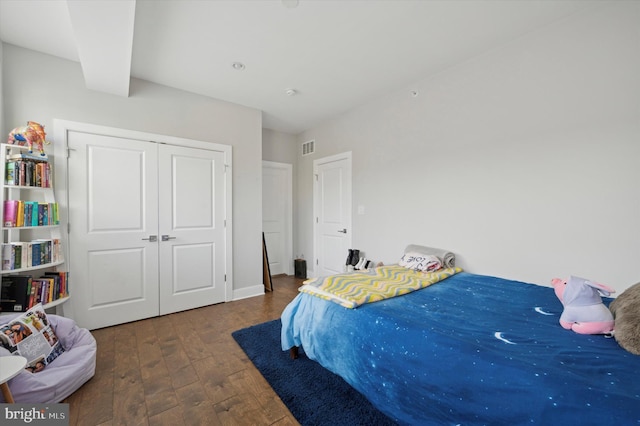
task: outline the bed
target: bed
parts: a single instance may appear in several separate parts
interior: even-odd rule
[[[390,418],[401,424],[462,424],[640,424],[640,357],[623,350],[614,339],[599,335],[580,335],[564,329],[557,323],[563,308],[552,288],[493,277],[455,271],[441,280],[399,296],[347,308],[327,295],[300,292],[282,313],[282,349],[286,351],[301,347],[307,356],[344,379]]]

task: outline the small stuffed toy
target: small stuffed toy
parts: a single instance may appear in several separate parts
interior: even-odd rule
[[[14,128],[9,134],[7,143],[22,146],[29,146],[29,153],[32,153],[34,144],[38,149],[41,156],[45,156],[44,145],[49,143],[46,140],[46,134],[42,125],[30,120],[26,126]]]
[[[616,291],[608,286],[578,277],[571,276],[568,281],[556,278],[551,281],[556,295],[563,305],[564,309],[559,321],[562,327],[580,334],[608,334],[614,330],[614,319],[609,309],[603,304],[601,296],[608,296]]]

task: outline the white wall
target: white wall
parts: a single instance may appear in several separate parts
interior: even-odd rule
[[[614,2],[599,6],[516,40],[507,45],[358,108],[297,136],[299,142],[315,138],[317,154],[298,159],[298,213],[297,246],[306,253],[313,253],[312,160],[346,151],[353,151],[353,211],[364,205],[365,215],[354,215],[353,246],[366,252],[368,257],[388,263],[397,262],[407,244],[414,243],[452,249],[466,271],[543,284],[572,274],[604,282],[620,291],[640,280],[640,166],[640,2]],[[420,92],[415,98],[410,95],[410,89]]]
[[[61,119],[225,144],[233,146],[233,209],[234,297],[246,296],[243,290],[256,288],[262,293],[262,249],[261,138],[261,111],[197,95],[132,78],[129,98],[125,98],[85,89],[80,64],[5,44],[4,49],[4,91],[5,125],[11,129],[32,119],[44,125],[50,139],[53,135],[53,118]]]
[[[298,146],[295,135],[264,128],[262,130],[262,159],[266,161],[270,161],[293,164],[297,161],[297,152],[296,150]]]

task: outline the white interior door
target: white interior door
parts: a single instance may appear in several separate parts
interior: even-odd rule
[[[351,246],[351,217],[352,211],[351,188],[351,152],[314,161],[315,184],[314,189],[314,208],[316,219],[315,230],[314,234],[316,263],[317,270],[315,275],[324,276],[344,272],[348,250]]]
[[[267,250],[270,269],[272,275],[284,274],[293,275],[292,234],[292,164],[263,161],[262,182],[263,186],[262,195],[262,212],[263,228]]]
[[[83,327],[93,329],[155,316],[159,314],[158,263],[158,244],[149,240],[150,235],[157,235],[158,225],[157,144],[142,141],[75,131],[68,131],[67,141],[70,152],[68,163],[68,212],[70,228],[69,266],[74,319]]]
[[[168,145],[159,145],[159,217],[160,277],[160,315],[225,301],[225,188],[224,184],[225,174],[224,156],[223,152]]]

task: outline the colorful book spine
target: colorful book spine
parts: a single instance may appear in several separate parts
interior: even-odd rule
[[[18,200],[5,200],[4,202],[3,219],[4,217],[3,223],[5,227],[16,227],[16,218],[18,207]]]
[[[44,275],[54,280],[54,300],[57,300],[59,298],[66,297],[69,295],[68,286],[68,272],[56,271],[54,272],[46,272]]]
[[[10,243],[3,243],[2,246],[2,270],[11,270],[12,268],[11,257],[12,247]]]
[[[68,286],[68,273],[57,271],[55,272],[47,272],[41,277],[35,278],[30,275],[12,275],[4,278],[1,290],[1,296],[0,311],[24,312],[38,303],[47,304],[69,295]]]
[[[41,248],[40,244],[36,243],[35,242],[32,246],[32,266],[39,266],[41,263]]]
[[[48,203],[44,203],[43,206],[43,225],[49,225],[49,205]]]
[[[22,251],[26,252],[26,266],[27,264],[29,268],[33,266],[33,243],[31,242],[25,242],[24,250]]]
[[[31,213],[31,225],[29,226],[38,226],[38,202],[33,201],[29,201]]]
[[[10,269],[20,269],[27,266],[22,261],[22,247],[21,243],[17,242],[13,242],[9,244],[13,245],[12,246],[12,268]]]
[[[25,216],[25,204],[23,201],[19,200],[17,206],[16,221],[15,226],[17,227],[21,227],[25,226],[24,220]]]
[[[3,208],[3,227],[19,227],[42,226],[59,225],[59,207],[58,203],[46,203],[34,201],[12,200],[5,200]]]
[[[28,186],[34,186],[48,188],[52,188],[52,169],[50,164],[46,161],[38,161],[18,154],[10,156],[5,164],[5,181],[7,185]]]
[[[28,303],[28,307],[29,309],[36,305],[36,295],[38,291],[38,282],[36,281],[32,281],[31,291],[30,294]]]
[[[16,162],[11,161],[13,162],[7,162],[5,168],[5,183],[8,185],[15,185],[15,180],[17,175],[16,172]]]

